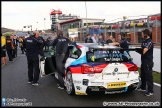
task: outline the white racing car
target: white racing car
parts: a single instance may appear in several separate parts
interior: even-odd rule
[[[65,67],[64,86],[65,84],[66,92],[70,95],[74,94],[79,95],[86,95],[95,93],[100,94],[98,93],[110,94],[126,92],[135,90],[139,83],[139,76],[138,69],[137,65],[133,63],[131,56],[129,55],[129,51],[133,51],[142,50],[139,48],[135,48],[123,49],[119,47],[106,45],[102,46],[92,43],[77,43],[77,46],[69,45],[68,50],[68,59],[66,60]],[[56,65],[57,61],[55,61],[54,49],[50,48],[49,50],[44,52],[46,57],[44,61],[40,61],[40,65],[41,77],[42,77],[55,73],[55,77],[58,78],[57,75],[55,63]]]

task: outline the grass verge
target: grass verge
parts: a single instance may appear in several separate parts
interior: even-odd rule
[[[156,83],[161,84],[161,73],[159,73],[155,71],[154,70],[152,74],[153,76],[153,81]],[[140,68],[138,68],[139,74],[140,72]]]

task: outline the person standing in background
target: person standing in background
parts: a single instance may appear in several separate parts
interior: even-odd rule
[[[14,58],[18,57],[17,56],[17,50],[18,42],[19,42],[16,35],[15,34],[13,38],[14,48]]]
[[[13,43],[13,42],[10,37],[11,36],[6,36],[6,48],[9,59],[10,62],[13,62],[12,52],[14,48]]]
[[[98,38],[97,38],[96,34],[92,34],[94,35],[90,38],[93,40],[93,43],[97,43],[98,42]]]
[[[21,49],[22,53],[20,54],[24,54],[25,50],[24,52],[23,43],[23,41],[22,36],[20,36],[19,41],[19,46]]]
[[[7,62],[6,57],[6,38],[5,37],[1,35],[1,57],[3,64],[2,62],[2,66],[5,66],[7,64],[6,60]]]

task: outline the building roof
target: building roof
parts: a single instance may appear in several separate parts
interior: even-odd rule
[[[58,23],[60,24],[64,24],[65,23],[74,21],[79,20],[87,20],[85,19],[90,20],[98,20],[102,21],[103,20],[104,21],[106,19],[102,19],[92,18],[73,18],[75,19],[66,20],[62,22]]]
[[[75,19],[66,20],[62,22],[58,23],[60,24],[64,24],[65,23],[75,21],[80,19],[77,18],[73,18]]]

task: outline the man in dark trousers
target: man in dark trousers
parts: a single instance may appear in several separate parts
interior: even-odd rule
[[[151,34],[149,30],[147,29],[146,29],[142,31],[142,38],[144,38],[144,40],[141,45],[141,46],[143,50],[142,52],[137,52],[141,54],[141,82],[142,84],[135,90],[140,91],[146,91],[146,83],[148,87],[146,94],[145,92],[146,97],[147,96],[149,96],[153,95],[153,80],[152,71],[153,71],[152,69],[154,64],[153,61],[153,50],[154,46],[152,41],[150,37],[151,37]]]
[[[38,58],[40,47],[43,43],[43,41],[38,39],[39,35],[39,32],[37,31],[35,31],[33,36],[32,34],[30,37],[26,38],[23,44],[25,45],[23,45],[26,50],[26,53],[28,65],[28,82],[29,84],[32,83],[32,85],[37,86],[41,85],[39,84],[41,83],[38,83],[40,71],[39,68],[39,56]],[[34,78],[33,76],[34,73]]]
[[[68,44],[72,42],[67,38],[63,37],[63,35],[62,31],[58,30],[57,33],[57,37],[59,37],[55,39],[51,44],[51,46],[56,46],[56,54],[55,58],[56,62],[56,67],[58,74],[58,83],[59,81],[58,88],[60,89],[64,89],[64,81],[63,79],[65,70],[64,69],[64,62],[63,64],[65,56],[65,55],[67,51],[68,47]]]
[[[18,42],[19,42],[16,35],[14,35],[13,40],[14,46],[13,57],[16,58],[17,56],[17,50]]]
[[[6,48],[9,59],[10,62],[13,62],[12,52],[13,50],[13,44],[11,39],[10,36],[6,36]]]

